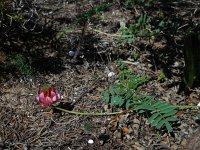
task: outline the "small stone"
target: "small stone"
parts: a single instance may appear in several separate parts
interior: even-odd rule
[[[134,131],[132,127],[129,127],[128,133],[130,134],[134,132],[132,131]]]
[[[127,140],[131,140],[132,139],[130,135],[128,134],[127,133],[126,138]]]
[[[132,126],[133,130],[137,129],[135,130],[139,129],[139,124],[133,124]]]
[[[108,105],[104,105],[104,111],[107,112],[111,112],[112,111],[109,107]]]
[[[125,115],[121,115],[119,119],[119,123],[124,123],[126,120],[126,116]]]
[[[139,120],[135,118],[133,121],[134,124],[140,124],[140,121]]]
[[[105,141],[101,140],[99,141],[100,145],[103,145],[105,143],[103,142]]]
[[[189,134],[193,134],[194,132],[193,128],[189,126],[188,130],[189,132]]]
[[[115,73],[113,72],[109,72],[107,76],[110,78],[111,77],[115,75]]]
[[[152,64],[148,64],[148,66],[150,69],[153,65]]]
[[[171,146],[171,149],[176,150],[178,149],[178,146],[174,144],[174,145]]]
[[[94,141],[91,139],[89,139],[88,142],[88,144],[94,144]]]
[[[33,79],[31,78],[30,77],[29,82],[33,82]]]
[[[106,128],[105,127],[101,127],[100,132],[102,133],[100,134],[105,134],[106,130]]]
[[[114,133],[114,136],[118,139],[120,139],[122,137],[121,132],[120,132],[116,130]]]
[[[88,69],[90,66],[88,62],[86,60],[84,63],[84,69],[87,70],[88,70]]]
[[[187,142],[186,138],[185,140],[184,138],[181,142],[182,147],[183,146],[186,146]]]
[[[166,133],[161,137],[167,137],[169,135]]]
[[[174,64],[174,67],[178,67],[179,65],[178,61],[177,63],[176,61]]]
[[[79,57],[83,59],[85,56],[83,54],[79,56]]]
[[[75,55],[75,52],[73,51],[69,51],[68,54],[71,58],[72,57]]]

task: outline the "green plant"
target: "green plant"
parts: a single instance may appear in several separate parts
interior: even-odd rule
[[[157,127],[155,128],[160,129],[164,124],[169,132],[173,131],[172,130],[172,126],[171,128],[170,122],[178,120],[174,117],[173,116],[176,112],[175,108],[176,109],[193,109],[200,108],[200,106],[173,106],[163,101],[154,99],[154,97],[146,96],[139,95],[139,93],[133,94],[132,97],[125,97],[124,101],[125,100],[129,100],[129,102],[124,102],[122,96],[120,99],[118,104],[117,100],[113,100],[117,102],[116,104],[114,101],[114,105],[122,106],[122,105],[126,103],[126,108],[130,110],[126,110],[118,112],[78,112],[72,111],[59,107],[52,103],[59,101],[58,100],[62,97],[60,94],[56,94],[55,89],[52,88],[53,86],[49,89],[51,91],[49,96],[49,92],[45,94],[44,93],[44,89],[40,89],[39,97],[37,94],[36,99],[38,103],[40,103],[42,107],[46,107],[50,106],[54,109],[61,111],[61,113],[66,113],[75,115],[79,115],[84,116],[82,115],[91,116],[96,116],[117,115],[121,115],[125,113],[126,113],[132,109],[134,109],[140,113],[145,113],[150,112],[151,116],[148,120],[151,125]],[[110,101],[110,96],[113,96],[109,93],[104,91],[104,100],[108,100],[108,104]],[[89,123],[84,124],[84,128],[87,130],[93,129],[93,125]],[[144,83],[144,80],[136,82],[138,88],[139,84]],[[118,94],[117,92],[113,94]]]
[[[164,72],[160,72],[157,78],[158,81],[163,81],[166,77]]]
[[[23,55],[19,54],[15,56],[15,60],[13,61],[15,61],[15,65],[18,71],[22,74],[26,76],[31,76],[32,74],[32,72],[29,65],[27,63]]]
[[[4,0],[6,1],[1,1],[0,4],[0,28],[2,25],[6,26],[8,24],[11,26],[13,22],[13,21],[20,22],[23,18],[22,16],[13,12],[12,13],[9,7],[8,7],[10,3],[11,5],[12,1],[8,0]]]
[[[120,24],[120,29],[121,33],[120,40],[125,40],[129,42],[127,43],[133,43],[136,39],[138,37],[144,37],[147,36],[148,38],[151,32],[151,27],[150,23],[151,17],[150,17],[145,14],[146,15],[141,15],[138,19],[136,23],[131,24],[128,26],[124,25],[126,24],[122,22]]]
[[[60,40],[63,36],[69,33],[74,32],[74,30],[69,28],[67,28],[62,31],[58,33],[57,34],[55,39],[56,41]]]
[[[129,43],[134,43],[137,39],[138,38],[148,38],[149,40],[155,36],[155,35],[157,36],[161,34],[161,29],[165,26],[165,22],[164,19],[157,23],[155,24],[157,25],[151,25],[153,24],[152,17],[151,17],[146,14],[142,15],[137,19],[137,21],[128,25],[127,25],[123,22],[120,23],[120,27],[121,35],[119,39],[121,41],[127,41]]]
[[[189,31],[187,35],[185,36],[184,45],[184,55],[185,65],[183,81],[184,81],[186,88],[192,88],[197,78],[200,71],[199,72],[200,60],[199,52],[200,44],[200,37],[199,39],[200,33],[192,31]]]
[[[142,103],[135,107],[136,112],[137,111],[140,110],[139,113],[141,113],[145,111],[150,111],[151,116],[148,120],[148,121],[151,125],[156,127],[156,129],[160,129],[164,124],[169,132],[173,132],[171,131],[173,130],[170,124],[170,122],[175,121],[178,119],[172,115],[174,115],[177,113],[176,108],[172,105],[164,101],[157,99],[152,98],[154,97],[144,97],[144,99]]]
[[[85,12],[84,12],[78,16],[77,17],[75,21],[75,22],[79,22],[77,23],[88,21],[86,20],[91,19],[92,16],[97,15],[104,11],[108,10],[112,5],[112,3],[104,3],[93,7],[89,10]]]
[[[109,104],[113,107],[124,107],[127,109],[125,110],[133,109],[137,111],[139,113],[149,112],[150,116],[151,117],[147,120],[150,124],[158,129],[159,129],[165,125],[168,131],[168,132],[172,132],[172,128],[170,124],[170,122],[175,121],[178,119],[177,118],[173,116],[176,112],[176,108],[172,105],[164,101],[157,99],[156,99],[152,96],[142,95],[141,92],[140,85],[141,85],[148,81],[148,77],[142,76],[143,77],[137,76],[130,71],[126,69],[123,68],[120,72],[118,76],[117,82],[113,85],[110,85],[109,89],[102,92],[104,101]]]
[[[22,21],[23,17],[22,16],[13,14],[14,15],[8,14],[6,14],[6,15],[9,20],[9,25],[12,26],[13,21],[19,22]]]
[[[90,10],[84,12],[77,16],[75,20],[74,19],[74,23],[79,23],[85,27],[82,28],[86,28],[87,24],[86,26],[86,22],[90,19],[95,15],[97,15],[104,11],[108,10],[112,5],[112,3],[106,4],[108,3],[104,4],[106,3],[92,7]],[[56,37],[56,41],[60,40],[63,36],[69,33],[74,32],[76,31],[73,29],[67,28],[57,34]],[[82,33],[83,35],[83,32]]]
[[[83,124],[85,130],[90,131],[90,132],[94,130],[94,126],[92,122],[90,121],[88,121]]]
[[[122,6],[125,6],[126,9],[133,9],[135,7],[145,7],[143,8],[147,7],[151,7],[154,3],[158,1],[159,0],[144,0],[146,1],[142,0],[120,0],[120,3],[124,5]]]

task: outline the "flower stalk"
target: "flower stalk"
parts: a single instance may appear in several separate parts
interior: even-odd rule
[[[200,108],[200,106],[198,106],[192,105],[194,106],[188,105],[181,105],[183,106],[179,105],[177,106],[172,106],[175,107],[177,109],[195,109]]]
[[[77,112],[64,109],[56,106],[52,105],[53,108],[61,111],[67,113],[75,115],[91,116],[102,116],[117,115],[125,113],[123,112],[125,111],[117,112],[96,112],[98,113],[92,112]]]

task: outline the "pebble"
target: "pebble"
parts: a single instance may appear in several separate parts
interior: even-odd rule
[[[130,135],[128,134],[127,133],[126,138],[127,140],[131,140],[132,139]]]
[[[186,146],[187,142],[186,138],[185,140],[184,138],[181,142],[182,147],[183,146]]]
[[[75,54],[75,52],[73,51],[69,51],[68,53],[70,57],[73,57]]]
[[[136,130],[134,129],[139,129],[139,124],[133,124],[132,127],[132,129]]]
[[[115,73],[113,72],[109,72],[107,76],[110,78],[111,77],[115,75]]]
[[[116,130],[113,134],[114,134],[114,136],[118,139],[120,139],[122,136],[121,132],[120,132]]]
[[[129,127],[128,133],[130,134],[134,132],[133,128],[131,127]]]
[[[178,146],[174,144],[174,145],[171,146],[171,149],[176,150],[178,149]]]
[[[88,140],[88,144],[94,144],[94,140],[90,139]]]
[[[189,126],[189,130],[188,128],[189,134],[193,134],[194,132],[193,128]]]
[[[106,128],[105,127],[101,127],[100,132],[102,133],[100,134],[105,134],[106,132]]]
[[[126,116],[125,115],[121,115],[119,119],[119,123],[124,123],[126,120]]]
[[[103,142],[105,141],[101,140],[99,141],[100,145],[103,145],[105,143]]]
[[[178,67],[179,66],[179,62],[176,61],[173,65],[174,67]]]
[[[140,121],[139,120],[135,118],[133,121],[134,124],[140,124]]]
[[[106,105],[103,107],[105,112],[111,112],[112,111],[111,107],[110,109],[108,105]]]

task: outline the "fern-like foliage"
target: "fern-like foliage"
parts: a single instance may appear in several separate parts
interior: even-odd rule
[[[111,85],[109,86],[109,90],[105,91],[103,91],[103,98],[106,103],[111,103],[109,104],[113,107],[121,107],[126,105],[128,104],[126,104],[129,99],[133,99],[132,98],[137,96],[138,89],[139,85],[140,85],[147,81],[149,79],[146,77],[140,77],[135,75],[131,72],[127,70],[123,70],[119,73],[118,78],[118,80],[119,82],[113,85]]]
[[[151,126],[157,128],[155,129],[160,129],[165,126],[169,133],[173,131],[171,124],[169,123],[178,119],[174,116],[176,112],[176,110],[174,106],[164,101],[157,99],[156,99],[152,96],[145,96],[141,94],[141,89],[139,88],[140,86],[148,81],[148,78],[143,76],[144,77],[137,76],[130,71],[126,69],[121,68],[121,70],[119,74],[118,73],[118,78],[116,83],[112,85],[110,85],[108,90],[103,91],[103,98],[105,102],[110,104],[113,107],[124,107],[128,110],[129,109],[133,109],[137,111],[139,113],[147,112],[150,114],[150,118],[148,120]]]
[[[135,109],[136,111],[143,112],[147,110],[149,110],[151,114],[151,116],[148,120],[152,127],[156,127],[156,129],[160,129],[165,125],[168,131],[168,132],[172,132],[173,130],[170,124],[170,122],[175,121],[178,119],[175,117],[174,116],[176,113],[175,107],[172,105],[164,101],[160,100],[156,100],[152,97],[146,97],[144,102],[136,106]]]

